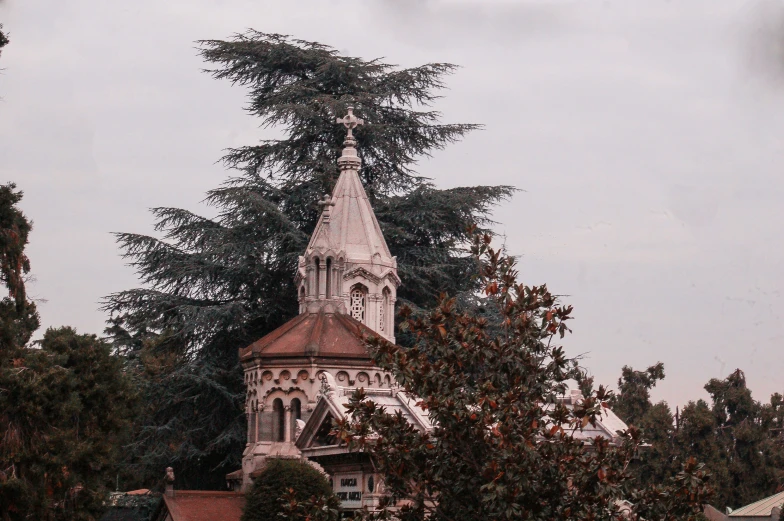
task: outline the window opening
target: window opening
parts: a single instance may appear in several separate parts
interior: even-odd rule
[[[273,441],[284,441],[285,437],[285,420],[284,415],[285,413],[282,401],[279,397],[273,401]]]
[[[351,317],[361,322],[364,322],[365,314],[366,299],[364,291],[360,287],[356,287],[351,291],[350,306]]]
[[[315,275],[314,279],[315,281],[315,285],[313,295],[317,298],[319,297],[320,287],[320,262],[317,257],[315,260]]]
[[[332,259],[327,257],[326,264],[326,297],[327,299],[331,298],[332,289],[331,291],[332,278],[331,274],[332,268]]]

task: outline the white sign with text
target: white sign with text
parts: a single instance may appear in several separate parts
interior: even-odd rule
[[[363,477],[362,473],[336,473],[333,477],[333,488],[338,498],[341,502],[343,508],[360,508],[361,504],[363,488]]]

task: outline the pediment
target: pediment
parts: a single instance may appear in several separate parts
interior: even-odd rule
[[[334,420],[339,419],[343,419],[344,415],[341,407],[333,402],[328,395],[322,395],[316,405],[313,412],[308,419],[303,428],[301,433],[295,442],[297,448],[301,450],[310,448],[326,446],[335,446],[339,444],[334,436],[330,436],[329,433],[332,429]]]
[[[343,276],[344,280],[348,280],[355,277],[362,277],[376,284],[380,283],[382,279],[366,269],[362,267],[357,267],[347,272]]]
[[[390,269],[385,273],[380,276],[378,276],[363,267],[359,266],[350,270],[343,275],[343,280],[349,280],[355,277],[363,277],[375,284],[380,284],[383,280],[388,279],[392,281],[397,286],[401,285],[401,281],[394,270]]]

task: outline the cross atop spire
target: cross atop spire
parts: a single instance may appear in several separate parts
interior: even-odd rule
[[[347,106],[348,114],[342,118],[337,118],[336,122],[345,126],[348,130],[346,138],[343,144],[344,148],[341,156],[338,160],[338,164],[341,171],[346,170],[353,170],[358,171],[361,165],[361,161],[357,154],[356,146],[357,142],[353,135],[353,129],[360,125],[364,125],[364,120],[356,117],[353,113],[353,106]]]
[[[364,125],[364,120],[353,115],[353,106],[348,106],[347,108],[348,114],[342,118],[337,118],[336,123],[343,124],[348,130],[347,139],[353,138],[353,129],[360,125]]]

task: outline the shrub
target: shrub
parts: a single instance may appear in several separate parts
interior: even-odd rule
[[[278,519],[280,514],[286,511],[284,501],[293,501],[307,503],[313,500],[327,505],[332,509],[337,509],[339,503],[326,477],[317,470],[301,460],[270,459],[254,482],[252,489],[247,493],[245,509],[241,521],[268,521]]]

